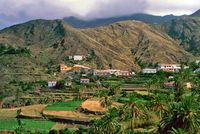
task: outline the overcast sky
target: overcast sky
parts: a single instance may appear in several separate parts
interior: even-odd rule
[[[200,4],[199,0],[0,0],[0,29],[4,27],[23,22],[34,19],[58,19],[69,16],[74,16],[86,19],[100,18],[105,17],[125,15],[136,13],[147,13],[157,15],[163,15],[172,14],[177,15],[190,14],[194,12],[200,8]]]

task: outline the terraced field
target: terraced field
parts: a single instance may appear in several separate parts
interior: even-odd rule
[[[48,132],[55,124],[55,123],[50,121],[34,120],[22,119],[21,122],[22,120],[23,128],[25,129],[33,131],[46,131]],[[11,120],[0,120],[0,130],[14,130],[19,127],[18,124],[17,120],[15,119]]]
[[[83,101],[71,101],[67,102],[63,102],[50,105],[46,106],[48,107],[45,107],[44,111],[45,110],[49,111],[47,110],[57,111],[74,111],[80,106]]]

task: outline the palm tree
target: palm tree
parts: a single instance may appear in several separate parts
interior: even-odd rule
[[[200,81],[198,77],[196,79],[195,77],[192,81],[193,84],[192,87],[193,85],[192,90],[192,95],[197,97],[197,100],[199,103],[200,99]]]
[[[162,73],[158,75],[154,75],[152,78],[153,82],[153,86],[154,84],[157,88],[162,89],[163,87],[163,83],[165,82],[166,78],[166,76]]]
[[[162,120],[161,123],[162,130],[161,131],[162,134],[168,133],[174,129],[182,129],[186,131],[188,131],[188,133],[197,133],[198,129],[199,131],[200,121],[200,106],[196,99],[192,96],[187,96],[189,97],[181,98],[183,99],[179,102],[175,102],[169,106],[169,108]]]
[[[174,129],[169,133],[174,134],[187,134],[187,132],[186,132],[182,129]]]
[[[165,94],[157,93],[153,96],[153,98],[151,102],[151,107],[153,110],[154,111],[158,111],[159,113],[159,118],[162,119],[162,115],[163,115],[166,109],[165,108],[167,101],[166,103],[167,97]]]
[[[175,99],[177,102],[181,100],[181,96],[183,95],[184,91],[184,81],[181,76],[179,76],[179,75],[175,77]]]
[[[101,100],[101,104],[102,106],[107,108],[111,108],[112,102],[112,100],[108,97],[107,96],[103,97],[103,99]]]
[[[146,89],[147,87],[148,95],[150,93],[151,89],[154,84],[154,81],[150,79],[150,80],[147,81],[145,85]]]
[[[140,111],[137,105],[136,100],[136,96],[133,94],[132,93],[129,97],[129,104],[128,102],[131,113],[131,119],[132,117],[131,122],[131,130],[134,131],[135,123],[135,119],[139,117],[140,115]]]
[[[112,108],[114,109],[111,109],[107,112],[105,116],[101,117],[103,118],[99,120],[94,120],[92,123],[92,132],[90,133],[101,134],[115,134],[120,133],[121,129],[121,125],[118,120],[117,108],[116,110],[116,108]]]
[[[135,122],[134,122],[136,118],[138,118],[140,115],[140,110],[138,108],[136,103],[134,102],[133,102],[130,107],[131,109],[132,116],[131,123],[131,128],[133,132],[135,127]]]

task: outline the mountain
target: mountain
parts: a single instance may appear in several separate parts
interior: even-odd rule
[[[200,18],[198,17],[185,16],[178,19],[174,20],[164,23],[155,26],[160,30],[165,32],[174,39],[178,41],[181,46],[186,50],[194,54],[195,55],[199,56],[200,54]]]
[[[194,17],[200,17],[200,9],[198,10],[190,16]]]
[[[147,23],[158,23],[170,21],[170,20],[180,18],[177,16],[171,15],[161,16],[157,16],[146,14],[139,13],[141,14],[136,14],[124,16],[114,17],[98,19],[89,20],[85,20],[79,19],[75,17],[67,17],[63,20],[74,27],[79,28],[90,28],[100,26],[102,26],[114,23],[120,21],[132,20],[136,20],[141,21]]]
[[[67,59],[68,55],[82,54],[87,55],[88,53],[93,55],[92,59],[88,61],[82,62],[82,64],[95,68],[109,68],[111,64],[113,68],[119,69],[140,71],[142,67],[152,65],[158,63],[179,63],[194,59],[195,57],[191,54],[185,51],[171,38],[165,34],[156,30],[144,23],[136,21],[129,21],[119,22],[106,26],[96,28],[82,29],[77,29],[72,27],[63,21],[61,20],[36,20],[13,26],[0,31],[0,93],[4,95],[4,92],[12,94],[17,88],[9,83],[15,83],[15,81],[31,81],[50,80],[61,79],[67,75],[61,75],[58,71],[58,66],[61,62],[70,65]],[[57,75],[55,77],[54,73],[55,71]]]

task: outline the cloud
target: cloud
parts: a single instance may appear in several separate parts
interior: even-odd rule
[[[155,2],[155,0],[147,0],[148,5],[148,9],[147,7],[146,12],[153,14],[160,15],[172,14],[176,15],[191,14],[200,8],[200,4],[198,0],[160,0]]]
[[[175,13],[176,14],[188,14],[193,12],[200,7],[200,3],[196,0],[0,0],[0,27],[3,27],[33,19],[58,19],[70,16],[74,16],[86,19],[98,18],[124,15],[136,13],[150,13],[162,15]]]
[[[136,13],[140,13],[145,11],[148,5],[147,4],[146,0],[100,0],[98,1],[97,1],[95,6],[90,10],[92,11],[88,13],[86,17],[91,18],[96,18],[109,17],[125,15]]]
[[[90,19],[94,18],[107,17],[127,14],[141,12],[143,12],[147,5],[145,3],[146,0],[92,0],[0,0],[0,26],[3,27],[8,26],[12,24],[20,23],[31,19],[57,19],[69,16],[75,16],[81,18]]]

